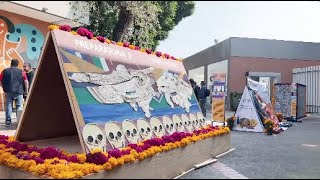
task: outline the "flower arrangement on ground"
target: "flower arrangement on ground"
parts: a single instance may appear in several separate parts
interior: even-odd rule
[[[231,130],[233,130],[235,119],[236,121],[236,117],[235,116],[231,116],[231,117],[227,119],[227,127]]]
[[[273,133],[274,125],[274,121],[270,120],[272,119],[268,119],[266,120],[265,120],[264,124],[266,133],[269,135],[272,135]]]
[[[13,168],[21,169],[22,170],[33,173],[35,175],[47,178],[63,179],[80,178],[87,175],[105,170],[108,171],[124,164],[128,164],[136,161],[140,161],[153,156],[158,153],[160,153],[186,146],[192,143],[212,137],[229,133],[230,131],[228,127],[221,127],[208,125],[206,128],[195,130],[191,133],[183,132],[176,132],[169,136],[164,136],[160,138],[154,138],[143,141],[137,144],[129,144],[128,147],[120,149],[114,149],[107,152],[103,152],[99,150],[94,150],[88,154],[72,154],[54,147],[39,148],[18,142],[12,137],[4,136],[0,135],[0,164]]]

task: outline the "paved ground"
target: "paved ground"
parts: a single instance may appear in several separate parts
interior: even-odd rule
[[[260,133],[238,132],[232,130],[231,137],[231,142],[232,148],[236,148],[234,151],[218,159],[218,163],[213,164],[191,172],[180,178],[183,179],[204,179],[208,178],[213,179],[226,179],[241,178],[258,179],[263,178],[272,179],[293,178],[291,179],[306,178],[320,178],[320,115],[315,115],[304,119],[302,123],[296,123],[289,129],[278,135],[270,136]]]

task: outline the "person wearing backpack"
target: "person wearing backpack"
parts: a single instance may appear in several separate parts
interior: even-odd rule
[[[199,92],[199,101],[200,107],[204,117],[206,117],[206,107],[207,97],[210,96],[210,91],[206,86],[205,82],[203,81],[201,81],[201,86]]]

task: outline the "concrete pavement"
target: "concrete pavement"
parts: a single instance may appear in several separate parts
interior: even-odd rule
[[[304,119],[302,123],[294,123],[292,127],[278,135],[269,136],[265,134],[261,133],[240,132],[234,131],[231,132],[231,144],[232,148],[236,148],[236,150],[218,159],[218,162],[223,164],[224,168],[221,168],[221,164],[214,164],[191,172],[180,179],[204,179],[208,178],[213,179],[231,179],[236,178],[235,173],[233,175],[229,173],[231,169],[244,177],[251,179],[260,179],[264,178],[271,179],[277,179],[288,178],[293,179],[304,178],[312,178],[310,179],[320,178],[320,115],[312,115]]]

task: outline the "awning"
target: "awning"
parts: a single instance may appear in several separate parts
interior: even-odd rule
[[[85,24],[79,22],[75,22],[70,19],[53,14],[46,12],[30,7],[12,2],[8,1],[0,1],[0,10],[2,10],[21,15],[28,17],[46,22],[47,22],[58,25],[70,25],[71,27],[75,27],[84,26]]]

